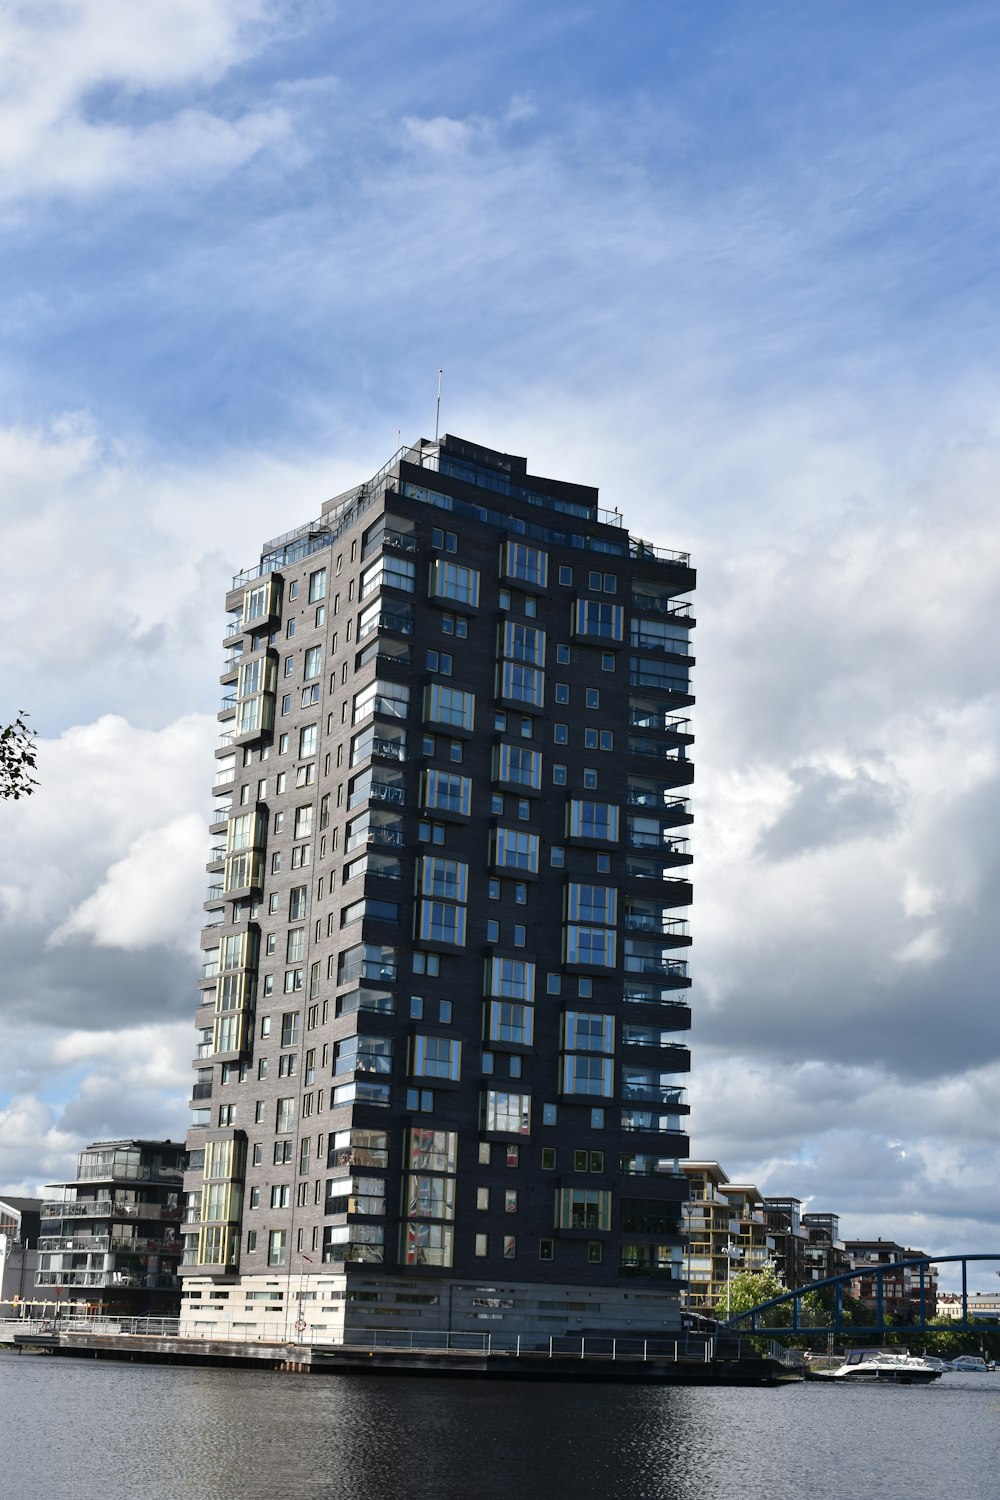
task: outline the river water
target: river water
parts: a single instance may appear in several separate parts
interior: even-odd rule
[[[0,1353],[0,1495],[18,1500],[342,1500],[698,1500],[998,1500],[1000,1489],[1000,1375],[947,1375],[929,1387],[843,1387],[809,1383],[764,1389],[510,1383],[379,1376],[328,1377],[96,1362]]]

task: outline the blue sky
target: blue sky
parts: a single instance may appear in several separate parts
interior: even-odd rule
[[[0,3],[0,492],[5,532],[4,719],[24,705],[43,734],[43,788],[30,803],[5,810],[0,930],[9,977],[0,1081],[0,1185],[28,1187],[62,1171],[88,1134],[183,1130],[224,587],[264,539],[317,514],[323,499],[379,468],[398,443],[432,430],[437,369],[444,367],[444,428],[529,457],[535,470],[596,483],[637,532],[692,551],[700,570],[694,1148],[766,1187],[843,1213],[850,1232],[893,1234],[929,1249],[984,1248],[997,1217],[981,1186],[997,1174],[1000,1029],[995,1019],[997,747],[997,284],[1000,12],[990,5],[653,3],[327,6],[304,0],[62,0],[44,8]]]

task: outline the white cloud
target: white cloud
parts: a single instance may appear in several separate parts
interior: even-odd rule
[[[212,176],[232,169],[288,136],[288,118],[278,109],[251,110],[233,120],[179,102],[178,90],[214,82],[259,44],[269,6],[262,0],[144,0],[139,6],[124,0],[57,0],[45,6],[14,5],[0,14],[0,191],[8,199],[54,192],[88,193],[114,185],[140,186],[182,175]],[[157,96],[166,111],[160,119],[120,121],[112,104],[117,91],[133,102],[137,95]]]
[[[51,938],[53,944],[64,943],[76,936],[86,936],[99,945],[138,950],[165,943],[190,948],[197,932],[199,908],[194,894],[203,875],[207,844],[204,821],[196,812],[175,818],[162,827],[144,833],[131,843],[124,857],[110,865],[100,886],[78,904]]]

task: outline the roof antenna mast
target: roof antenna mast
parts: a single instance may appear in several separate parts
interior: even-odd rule
[[[441,394],[443,370],[439,369],[438,376],[435,429],[435,442],[438,442],[439,433]]]

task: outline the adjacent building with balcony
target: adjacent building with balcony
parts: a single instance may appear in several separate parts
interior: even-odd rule
[[[768,1233],[773,1242],[772,1261],[776,1272],[788,1290],[799,1289],[811,1279],[807,1271],[807,1252],[809,1241],[809,1232],[802,1224],[801,1200],[794,1197],[765,1197],[762,1207]]]
[[[737,1271],[759,1271],[774,1260],[775,1242],[764,1212],[764,1199],[755,1186],[744,1184],[732,1184],[718,1162],[687,1161],[682,1167],[688,1180],[689,1200],[682,1211],[688,1240],[686,1308],[691,1312],[706,1313],[725,1308],[729,1279]]]
[[[79,1156],[76,1180],[50,1186],[51,1197],[42,1202],[37,1283],[39,1298],[86,1307],[91,1314],[177,1314],[180,1294],[182,1191],[186,1149],[180,1143],[131,1139],[92,1143]]]
[[[688,1006],[692,625],[690,558],[632,537],[590,486],[528,474],[526,461],[449,436],[402,450],[372,480],[325,504],[318,519],[266,544],[259,564],[237,578],[226,599],[221,703],[186,1196],[183,1319],[185,1332],[292,1330],[337,1342],[354,1326],[544,1332],[591,1327],[675,1328],[682,1280]]]
[[[804,1254],[806,1281],[817,1281],[841,1275],[851,1268],[840,1233],[840,1220],[837,1214],[821,1212],[810,1212],[802,1215],[801,1222],[808,1239]]]
[[[923,1302],[927,1318],[935,1317],[937,1310],[937,1267],[929,1262],[919,1265],[904,1264],[924,1257],[925,1252],[901,1246],[890,1240],[878,1239],[874,1241],[849,1240],[844,1243],[848,1268],[858,1273],[852,1285],[852,1294],[872,1309],[881,1309],[886,1319],[894,1318],[910,1322]]]
[[[0,1318],[16,1315],[17,1310],[34,1299],[38,1260],[41,1200],[5,1194],[0,1200]]]

